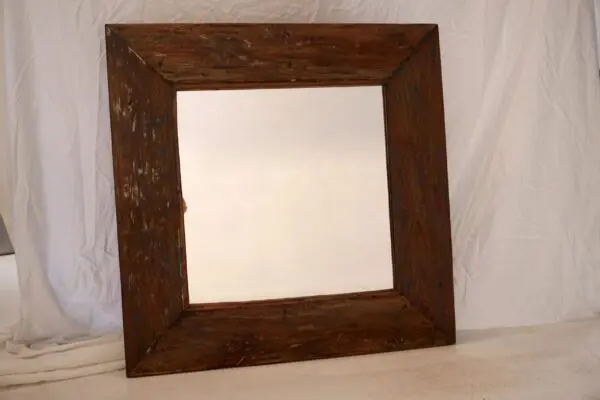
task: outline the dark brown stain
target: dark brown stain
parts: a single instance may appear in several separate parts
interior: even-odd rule
[[[451,244],[441,71],[438,32],[436,25],[352,24],[140,24],[136,25],[107,25],[106,35],[109,90],[127,374],[139,376],[296,361],[401,350],[451,344],[455,342],[455,330]],[[176,90],[196,90],[361,85],[383,85],[394,285],[390,291],[215,305],[190,305],[188,299],[184,228],[177,136]]]
[[[146,358],[131,372],[132,377],[159,374],[165,371],[178,372],[249,366],[403,350],[448,344],[446,339],[426,317],[408,303],[406,298],[391,290],[378,292],[232,304],[196,306],[184,311],[180,318],[152,349]]]
[[[181,205],[177,140],[176,91],[170,84],[145,65],[129,48],[123,39],[116,35],[107,35],[107,56],[116,204],[122,293],[124,334],[128,343],[125,347],[127,370],[131,369],[144,357],[149,346],[170,327],[184,309],[186,300],[182,293],[183,286],[187,290],[186,277],[179,272],[179,265],[185,263],[185,249],[182,242],[178,244],[177,237],[183,236],[183,221],[179,218]]]
[[[421,42],[421,50],[414,55],[401,71],[393,75],[384,85],[384,97],[385,107],[387,162],[395,288],[410,299],[413,304],[423,310],[451,340],[455,342],[455,325],[450,215],[446,153],[443,99],[440,56],[431,56],[439,53],[437,28]]]
[[[209,88],[226,88],[275,87],[290,83],[300,85],[304,82],[315,85],[319,82],[348,85],[365,84],[377,84],[383,79],[391,75],[398,65],[411,56],[415,46],[434,26],[426,24],[404,25],[382,24],[183,24],[159,24],[125,25],[108,25],[109,30],[125,39],[133,51],[158,73],[181,90],[199,90]]]

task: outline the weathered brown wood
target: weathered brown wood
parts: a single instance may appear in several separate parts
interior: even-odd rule
[[[109,25],[109,29],[124,38],[136,54],[168,81],[183,89],[274,87],[291,84],[299,86],[320,86],[367,84],[378,84],[393,73],[399,64],[408,59],[420,41],[435,26],[426,24],[404,25],[382,24],[218,24],[176,25],[168,24],[120,25]]]
[[[441,69],[437,28],[427,36],[409,62],[404,64],[384,85],[384,97],[388,180],[394,274],[394,287],[402,294],[408,297],[412,304],[421,308],[447,336],[450,342],[455,342],[455,326],[450,219]]]
[[[116,205],[126,359],[127,369],[131,370],[145,355],[148,349],[162,333],[166,331],[179,316],[187,302],[187,290],[185,266],[185,251],[180,201],[181,197],[177,141],[176,92],[172,86],[144,64],[129,48],[122,38],[109,32],[107,36],[107,57]]]
[[[230,304],[225,307],[221,306],[196,307],[184,312],[181,317],[161,339],[149,354],[132,372],[132,376],[142,376],[169,373],[270,364],[421,348],[447,344],[446,338],[416,309],[410,306],[405,297],[391,291],[260,302]]]
[[[107,47],[117,215],[123,302],[124,332],[128,377],[335,357],[452,344],[455,340],[453,286],[440,56],[437,26],[429,25],[188,24],[180,25],[107,25]],[[383,85],[394,281],[394,290],[384,292],[213,305],[188,305],[183,219],[176,125],[176,90],[195,90],[358,85]]]

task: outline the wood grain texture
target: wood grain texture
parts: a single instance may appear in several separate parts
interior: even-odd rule
[[[331,24],[327,25],[289,24],[179,24],[171,25],[107,25],[107,53],[124,326],[127,376],[140,376],[336,357],[453,344],[455,337],[452,262],[439,39],[436,25]],[[214,305],[190,305],[188,300],[184,229],[176,122],[176,90],[192,90],[332,86],[354,86],[359,85],[383,85],[394,282],[393,291]]]
[[[181,188],[179,177],[177,138],[176,95],[174,88],[140,60],[119,36],[108,34],[107,39],[107,60],[115,184],[115,191],[126,359],[127,369],[133,368],[144,356],[149,348],[161,334],[165,332],[177,318],[187,303],[187,290],[185,266],[185,251],[181,211]]]
[[[435,330],[435,326],[416,309],[411,306],[405,298],[391,290],[369,293],[302,298],[277,301],[255,302],[191,308],[183,313],[181,317],[161,339],[144,360],[132,372],[132,376],[142,376],[176,372],[182,372],[270,364],[411,349],[447,344],[445,337]]]
[[[384,98],[386,133],[387,163],[394,276],[394,287],[415,305],[423,310],[454,344],[455,338],[455,321],[453,287],[451,234],[442,86],[438,33],[436,29],[429,34],[409,62],[404,64],[384,85]]]
[[[434,25],[354,24],[224,24],[177,25],[148,24],[144,25],[108,25],[110,29],[124,38],[135,52],[168,81],[173,82],[178,89],[236,88],[296,86],[317,86],[378,84],[385,78],[390,76],[401,63],[408,59],[422,38],[433,29]]]

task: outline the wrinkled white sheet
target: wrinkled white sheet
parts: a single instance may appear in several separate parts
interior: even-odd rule
[[[600,310],[600,89],[592,0],[549,1],[469,0],[321,0],[202,0],[24,0],[4,2],[4,23],[0,35],[4,44],[6,67],[4,74],[5,116],[0,135],[0,207],[16,249],[22,300],[21,320],[7,343],[117,332],[120,326],[119,283],[103,34],[105,22],[260,22],[435,22],[440,24],[447,126],[455,263],[456,308],[459,328],[477,328],[542,323],[590,315]],[[19,372],[32,370],[14,365],[10,383],[19,382]]]

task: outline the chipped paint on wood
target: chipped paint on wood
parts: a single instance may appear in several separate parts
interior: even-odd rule
[[[324,82],[333,85],[375,84],[390,76],[399,64],[410,57],[416,44],[434,27],[429,24],[399,25],[395,24],[369,24],[369,30],[362,24],[151,24],[133,25],[111,25],[110,29],[127,40],[144,62],[179,89],[210,88],[278,87],[288,82],[302,84]],[[344,63],[331,66],[340,58],[344,58]]]
[[[455,342],[449,209],[438,32],[434,25],[338,24],[320,25],[310,24],[161,24],[157,25],[112,25],[106,29],[112,135],[127,373],[134,376],[294,361],[443,345]],[[176,122],[176,90],[193,90],[362,85],[382,85],[385,108],[387,160],[394,280],[393,291],[217,305],[189,305],[185,251],[184,206],[181,195]]]
[[[183,306],[181,287],[185,285],[185,279],[180,272],[180,260],[185,257],[185,246],[180,245],[177,238],[181,219],[178,207],[165,207],[165,204],[180,204],[178,176],[179,172],[177,144],[177,127],[173,112],[176,105],[175,89],[145,64],[143,59],[133,51],[121,37],[108,28],[107,33],[107,57],[114,169],[115,173],[115,196],[117,212],[120,268],[123,279],[122,290],[124,326],[124,333],[127,338],[126,351],[127,368],[133,368],[144,355],[148,347],[181,313]],[[151,140],[145,140],[151,135]]]

